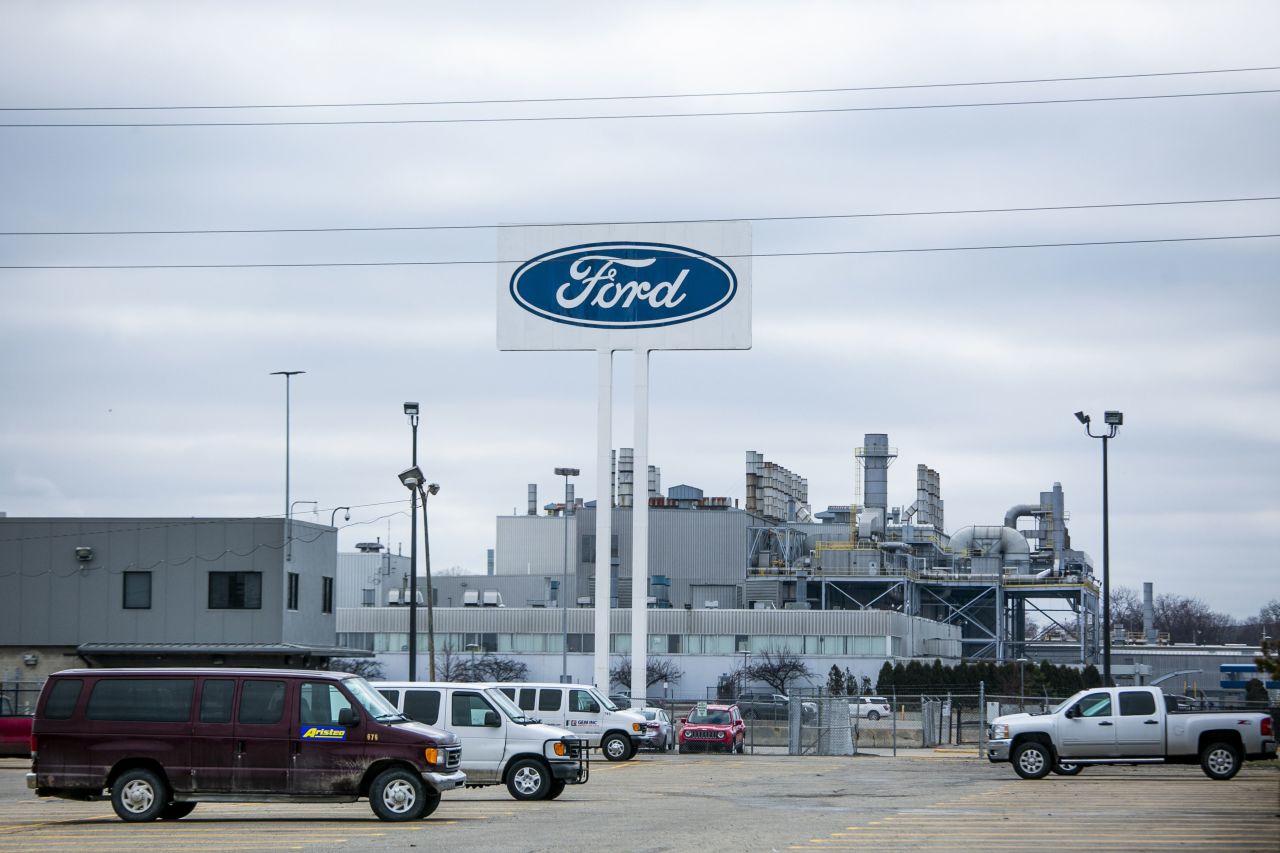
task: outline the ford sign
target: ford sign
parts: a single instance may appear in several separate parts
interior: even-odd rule
[[[738,289],[737,277],[726,263],[703,252],[675,245],[639,242],[600,242],[558,249],[533,258],[519,266],[510,279],[510,292],[517,305],[538,316],[562,324],[599,329],[639,329],[684,323],[712,314],[732,301]]]

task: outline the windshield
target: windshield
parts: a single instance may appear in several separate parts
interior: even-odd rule
[[[639,712],[644,716],[646,720],[653,720],[657,719],[657,713],[658,713],[656,709],[644,709]]]
[[[1082,695],[1082,693],[1077,693],[1054,706],[1047,712],[1050,714],[1057,714],[1063,711]]]
[[[604,708],[610,711],[618,711],[620,708],[594,688],[590,688],[588,691],[600,704]]]
[[[346,687],[373,718],[381,721],[399,719],[407,719],[380,693],[376,690],[364,679],[360,677],[355,677],[343,681]]]
[[[731,722],[729,712],[722,710],[711,710],[700,712],[696,709],[688,716],[688,724],[695,724],[727,725]]]
[[[488,688],[484,690],[485,697],[494,704],[509,718],[514,722],[521,724],[526,724],[534,722],[532,718],[528,717],[523,710],[516,705],[500,688]]]

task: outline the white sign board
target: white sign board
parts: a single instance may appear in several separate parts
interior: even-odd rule
[[[499,350],[705,350],[751,348],[751,239],[749,222],[624,225],[523,226],[500,229],[498,242],[497,343]]]

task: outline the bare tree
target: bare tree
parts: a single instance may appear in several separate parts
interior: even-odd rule
[[[651,686],[660,682],[677,683],[683,678],[684,671],[673,659],[661,657],[648,657],[646,661],[646,686]],[[610,668],[610,675],[611,683],[616,683],[628,689],[631,683],[631,662],[629,657],[618,657]]]
[[[369,680],[380,680],[384,678],[383,664],[373,659],[365,658],[354,659],[348,658],[334,658],[329,661],[329,670],[333,671],[353,673]]]
[[[812,678],[813,674],[804,661],[798,654],[782,649],[773,649],[767,648],[756,653],[752,663],[742,668],[741,672],[745,680],[762,681],[779,693],[786,694],[788,684],[796,678]]]
[[[462,682],[473,682],[481,679],[476,678],[470,659],[457,653],[452,644],[446,643],[437,653],[436,660],[437,676],[441,681]]]
[[[523,681],[528,679],[529,669],[527,664],[512,658],[495,656],[487,653],[475,663],[475,680],[501,682]]]

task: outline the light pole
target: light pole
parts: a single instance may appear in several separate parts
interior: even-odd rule
[[[305,373],[305,371],[296,371],[280,371],[272,372],[268,375],[281,375],[285,377],[286,383],[286,467],[285,502],[286,510],[285,527],[286,549],[291,541],[291,526],[289,521],[290,511],[290,445],[291,403],[291,377]]]
[[[421,471],[417,469],[417,431],[419,420],[419,406],[417,402],[404,402],[403,407],[404,414],[408,417],[412,432],[412,470],[417,471],[417,480],[411,485],[402,473],[401,479],[411,492],[411,545],[409,625],[409,681],[416,681],[417,631],[416,615],[417,609],[417,536],[416,532],[417,518],[417,501],[418,487],[422,480]]]
[[[436,677],[434,630],[434,597],[431,570],[429,544],[429,532],[427,518],[427,499],[429,495],[437,495],[440,487],[437,483],[430,483],[423,487],[419,480],[419,489],[422,499],[424,561],[426,584],[427,623],[429,666],[432,680]]]
[[[299,504],[309,504],[313,505],[313,510],[318,505],[318,501],[304,500],[298,500],[291,503],[287,514],[286,525],[286,536],[287,540],[286,555],[286,561],[291,561],[292,545],[292,517],[293,507]]]
[[[1024,667],[1027,662],[1027,658],[1021,657],[1016,660],[1019,666],[1019,677],[1020,711],[1025,711],[1025,690]]]
[[[567,575],[569,548],[569,516],[571,509],[569,491],[569,478],[578,476],[580,472],[578,468],[560,467],[555,467],[554,474],[565,478],[565,499],[563,515],[564,531],[564,555],[561,584],[559,594],[562,617],[562,670],[560,678],[561,683],[568,683],[570,679],[567,670],[567,609],[566,604],[567,588]]]
[[[475,659],[476,653],[481,647],[479,644],[471,643],[465,646],[466,650],[470,651],[471,655],[471,662],[469,674],[469,678],[472,680],[479,680],[477,675]]]
[[[1092,417],[1079,410],[1074,415],[1080,423],[1085,426],[1087,436],[1102,439],[1103,485],[1103,565],[1102,573],[1103,587],[1103,671],[1104,686],[1113,687],[1111,675],[1111,605],[1109,591],[1109,516],[1108,493],[1108,441],[1116,436],[1118,429],[1123,423],[1123,414],[1118,411],[1104,411],[1104,422],[1108,428],[1108,432],[1096,435],[1092,433],[1090,425]]]

